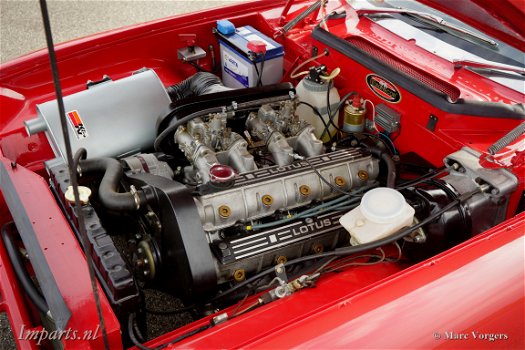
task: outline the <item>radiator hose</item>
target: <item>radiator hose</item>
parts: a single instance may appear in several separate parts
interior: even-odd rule
[[[99,188],[98,195],[102,205],[106,208],[117,212],[128,211],[133,211],[137,210],[146,203],[146,197],[140,190],[134,193],[128,192],[118,192],[119,187],[123,174],[123,168],[118,160],[111,158],[92,158],[94,159],[81,160],[79,164],[80,173],[104,172]]]

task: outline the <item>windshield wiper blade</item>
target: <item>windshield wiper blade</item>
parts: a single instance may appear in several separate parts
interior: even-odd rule
[[[456,59],[452,61],[456,70],[463,67],[469,67],[478,69],[489,70],[497,70],[513,72],[523,75],[525,74],[525,68],[523,67],[514,66],[495,62],[483,62],[468,60],[464,60]]]
[[[436,25],[440,28],[448,32],[453,31],[490,45],[497,48],[498,42],[469,30],[447,22],[442,18],[436,15],[424,12],[398,8],[385,8],[379,7],[377,8],[356,8],[355,10],[359,17],[364,15],[375,16],[380,16],[386,14],[402,14],[412,16],[424,21],[424,22]]]

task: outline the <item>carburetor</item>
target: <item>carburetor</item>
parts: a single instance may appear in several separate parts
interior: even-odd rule
[[[300,119],[295,113],[296,101],[289,100],[274,104],[263,104],[258,111],[249,114],[245,123],[246,127],[243,133],[247,141],[238,133],[227,127],[227,119],[234,113],[216,113],[209,115],[206,122],[201,118],[195,118],[177,129],[174,140],[191,164],[184,169],[185,177],[189,183],[205,184],[211,181],[214,176],[211,170],[213,166],[219,164],[230,167],[238,174],[258,169],[255,159],[252,153],[257,148],[259,152],[269,152],[275,164],[282,166],[291,164],[295,153],[305,157],[311,157],[324,153],[323,143],[316,137],[312,126]],[[250,145],[251,154],[248,149]]]

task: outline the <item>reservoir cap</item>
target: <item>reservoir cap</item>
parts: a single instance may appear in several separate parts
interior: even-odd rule
[[[235,29],[236,29],[233,23],[228,20],[219,20],[215,23],[217,23],[217,28],[218,32],[224,35],[230,35],[235,33]]]
[[[381,188],[376,188],[369,191],[364,195],[361,201],[360,208],[362,213],[365,218],[373,222],[386,224],[387,223],[393,223],[401,217],[404,216],[406,203],[404,196],[398,191],[390,188],[380,187]]]

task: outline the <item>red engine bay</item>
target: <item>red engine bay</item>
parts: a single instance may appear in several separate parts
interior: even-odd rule
[[[46,49],[4,64],[0,70],[0,223],[3,227],[0,248],[0,310],[7,313],[18,348],[63,347],[69,349],[171,348],[349,348],[524,347],[523,243],[524,225],[525,138],[523,134],[524,92],[497,79],[523,80],[521,69],[510,63],[518,51],[508,37],[498,39],[500,61],[475,68],[469,56],[453,61],[438,52],[441,45],[458,46],[443,28],[415,34],[405,29],[428,24],[417,16],[386,11],[388,18],[376,17],[379,8],[360,10],[340,1],[260,1],[154,21],[56,45],[56,54],[73,157],[69,166]],[[86,237],[100,301],[96,302],[81,240]],[[462,50],[481,56],[491,50],[477,40],[462,40]],[[80,199],[72,195],[70,169],[78,179]],[[104,330],[95,304],[99,303]],[[483,75],[487,65],[493,74]]]

